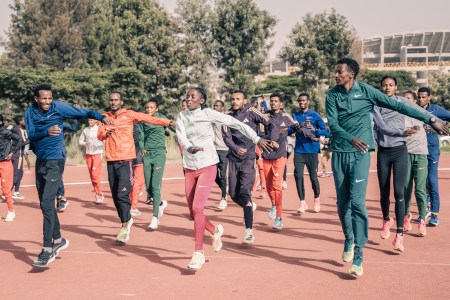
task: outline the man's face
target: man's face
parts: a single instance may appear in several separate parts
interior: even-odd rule
[[[338,64],[335,69],[335,78],[337,85],[342,86],[343,86],[352,81],[354,77],[354,75],[352,71],[350,71],[347,65],[348,64]]]
[[[201,97],[200,93],[197,90],[193,89],[191,91],[190,89],[186,95],[186,99],[187,109],[192,110],[194,110],[198,108],[204,101]]]
[[[387,79],[383,80],[381,87],[382,92],[388,96],[389,97],[391,97],[395,95],[397,90],[397,85],[394,80],[390,78],[385,78]]]
[[[307,96],[302,96],[300,97],[299,97],[298,101],[299,109],[303,111],[308,109],[309,107],[310,101]]]
[[[145,107],[146,112],[150,115],[153,116],[155,116],[158,111],[158,108],[155,102],[148,102]]]
[[[411,101],[411,102],[416,104],[417,101],[415,100],[413,95],[410,93],[405,93],[404,96],[406,98]]]
[[[224,108],[224,107],[221,102],[217,101],[214,104],[214,110],[218,111],[219,112],[223,112]]]
[[[248,100],[244,99],[244,95],[241,93],[233,93],[231,99],[231,108],[234,110],[238,110],[242,109],[247,102],[247,101]]]
[[[426,108],[428,105],[430,101],[430,97],[427,92],[419,92],[418,95],[418,103],[420,107]]]
[[[116,93],[111,93],[109,97],[109,102],[111,111],[115,112],[116,111],[120,110],[122,108],[123,102],[121,99],[121,98],[120,94]]]
[[[97,121],[98,120],[92,119],[88,119],[88,123],[89,127],[94,127],[96,125]]]
[[[282,103],[279,97],[275,96],[276,97],[271,97],[270,100],[270,105],[272,110],[276,112],[277,112],[281,109]]]
[[[51,105],[52,101],[52,91],[41,90],[39,91],[39,95],[38,97],[34,97],[35,100],[38,104],[38,106],[41,111],[46,112],[48,111]]]

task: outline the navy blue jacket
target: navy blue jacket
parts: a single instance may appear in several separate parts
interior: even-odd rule
[[[256,145],[239,131],[235,129],[229,128],[226,126],[222,126],[222,134],[224,142],[229,149],[228,159],[238,162],[241,161],[255,159],[256,155],[255,149]],[[252,128],[255,132],[259,132],[259,124],[263,124],[267,127],[273,128],[273,124],[269,124],[269,116],[261,113],[261,112],[251,106],[251,104],[247,104],[238,112],[232,112],[228,114]],[[243,156],[239,156],[237,152],[240,147],[248,150]],[[278,130],[274,129],[272,130],[274,139],[276,139],[278,134]]]
[[[429,154],[438,153],[440,153],[439,144],[439,137],[437,133],[433,130],[431,126],[426,124],[424,127],[426,131],[427,135],[427,142],[428,146]],[[450,112],[438,105],[430,103],[427,108],[426,110],[432,114],[437,118],[448,122],[450,121]]]
[[[25,120],[27,132],[31,147],[37,158],[42,160],[57,159],[65,159],[64,135],[63,130],[59,136],[50,136],[48,133],[48,129],[54,125],[58,125],[62,129],[64,119],[77,119],[86,118],[95,119],[100,121],[105,117],[99,113],[94,111],[77,108],[67,103],[58,101],[53,101],[48,111],[44,113],[40,111],[37,102],[33,102],[25,112]]]
[[[310,121],[311,125],[317,130],[314,132],[308,129],[314,136],[318,138],[321,136],[329,137],[330,134],[326,127],[325,123],[323,121],[321,116],[316,112],[309,109],[304,113],[300,111],[294,113],[291,117],[295,120],[300,124],[305,121]],[[314,141],[304,136],[304,134],[297,132],[294,152],[298,153],[302,153],[309,154],[319,153],[320,149],[320,141]],[[291,127],[288,134],[291,135],[294,131]]]
[[[270,110],[270,122],[273,126],[279,133],[278,138],[274,140],[279,144],[279,148],[268,153],[264,151],[262,154],[263,159],[267,159],[274,160],[283,157],[287,157],[287,148],[288,144],[287,143],[288,129],[293,127],[295,131],[300,130],[299,123],[292,119],[292,118],[289,114],[282,111],[276,113]],[[271,128],[267,128],[266,135],[271,135]]]

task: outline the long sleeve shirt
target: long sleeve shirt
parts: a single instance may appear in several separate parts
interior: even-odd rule
[[[255,159],[256,157],[255,143],[238,130],[230,128],[224,127],[222,131],[224,141],[229,150],[228,158],[233,161],[241,161]],[[249,104],[247,104],[238,112],[232,111],[229,115],[247,125],[257,133],[259,125],[262,124],[267,127],[273,127],[274,125],[270,123],[270,119],[268,115],[263,114]],[[278,139],[278,131],[272,129],[271,136],[267,137],[269,139]],[[246,149],[247,151],[244,155],[240,156],[237,153],[240,148]]]
[[[141,150],[146,150],[150,152],[156,152],[160,153],[161,152],[165,153],[166,151],[165,131],[165,127],[155,125],[151,124],[139,123],[139,144]],[[161,113],[157,112],[155,116],[156,117],[164,119],[167,119],[167,117]]]
[[[77,108],[67,103],[58,101],[53,101],[48,111],[42,112],[39,108],[37,102],[33,102],[25,112],[25,120],[28,137],[30,141],[31,149],[36,155],[38,159],[46,160],[51,159],[64,159],[65,157],[64,135],[62,130],[58,136],[50,136],[48,132],[49,128],[56,125],[63,130],[63,123],[65,119],[77,119],[86,118],[95,119],[101,121],[104,117],[99,113],[94,111]]]
[[[169,120],[160,118],[153,117],[148,114],[141,113],[121,108],[115,115],[111,112],[104,113],[106,114],[104,115],[115,119],[113,125],[106,125],[100,124],[97,136],[99,140],[105,141],[105,146],[106,158],[108,162],[127,160],[132,160],[136,158],[136,149],[133,134],[134,122],[143,122],[163,126],[169,126],[170,122]],[[116,129],[111,135],[107,136],[106,126],[111,126]]]
[[[326,112],[332,136],[332,140],[331,147],[333,152],[355,152],[359,151],[352,145],[352,140],[357,138],[369,145],[369,151],[374,151],[374,143],[371,116],[374,106],[389,108],[427,123],[429,123],[430,117],[426,114],[388,97],[384,94],[367,84],[355,81],[351,89],[348,92],[343,86],[334,86],[328,93],[326,99]]]
[[[92,155],[96,154],[100,154],[103,153],[103,142],[101,141],[97,138],[98,130],[98,125],[95,125],[91,127],[86,127],[82,132],[79,138],[79,144],[86,147],[86,154]]]
[[[289,114],[282,111],[275,113],[274,111],[270,111],[270,123],[276,126],[267,129],[266,132],[267,135],[272,135],[272,130],[276,130],[279,132],[278,137],[275,141],[279,144],[279,149],[275,149],[269,152],[264,151],[262,154],[263,159],[275,160],[281,157],[287,157],[287,149],[288,145],[287,140],[288,132],[289,128],[294,128],[297,130],[300,128],[298,122],[293,119]]]
[[[428,148],[429,152],[438,153],[440,152],[439,136],[438,135],[429,125],[425,125],[426,134],[427,136]],[[429,113],[433,114],[435,117],[440,119],[444,121],[450,122],[450,112],[438,105],[430,103],[426,109]]]
[[[316,137],[319,138],[320,136],[329,137],[330,135],[322,118],[318,113],[310,109],[309,109],[304,113],[300,111],[294,113],[291,117],[295,120],[300,124],[305,121],[309,121],[312,126],[317,130],[315,131],[308,130]],[[311,154],[320,152],[320,141],[315,141],[308,139],[305,135],[297,131],[294,152],[299,153]],[[294,134],[294,129],[290,127],[288,135]]]
[[[405,120],[405,115],[400,113],[397,111],[386,108],[381,108],[376,106],[374,109],[374,115],[373,113],[374,121],[374,126],[375,140],[377,144],[383,147],[394,147],[402,145],[406,143],[407,139],[403,135],[406,129]],[[391,98],[397,101],[403,103],[432,117],[432,115],[422,108],[403,97],[396,97]]]
[[[4,126],[0,126],[0,161],[5,161],[7,156],[11,153],[12,153],[16,152],[18,148],[20,148],[23,144],[21,137],[9,130]]]
[[[19,125],[15,125],[11,130],[13,133],[19,136],[22,146],[17,148],[15,152],[13,154],[13,159],[17,159],[22,156],[24,155],[24,151],[25,145],[29,144],[29,141],[26,136],[26,131]]]
[[[213,110],[208,108],[204,109],[199,108],[194,110],[185,110],[180,112],[177,117],[176,124],[176,131],[179,143],[183,150],[183,164],[184,168],[189,169],[196,170],[216,164],[220,161],[219,160],[214,143],[215,138],[213,124],[225,125],[231,128],[238,129],[255,144],[260,140],[255,131],[245,124],[230,116]],[[200,147],[204,150],[192,155],[186,150],[190,147]]]

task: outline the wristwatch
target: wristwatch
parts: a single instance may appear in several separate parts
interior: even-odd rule
[[[433,124],[436,123],[437,120],[434,116],[429,119],[429,124]]]

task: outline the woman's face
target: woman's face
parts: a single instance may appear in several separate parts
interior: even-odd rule
[[[186,100],[187,108],[190,110],[194,110],[198,108],[204,101],[200,94],[197,90],[193,89],[192,89],[188,91],[186,95]]]
[[[381,87],[383,93],[387,95],[389,97],[391,97],[395,95],[397,90],[397,86],[394,80],[390,78],[385,78],[387,79],[383,80]]]

